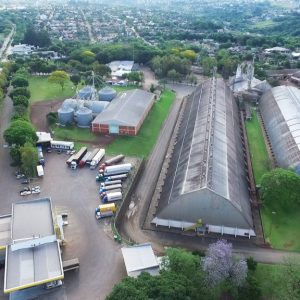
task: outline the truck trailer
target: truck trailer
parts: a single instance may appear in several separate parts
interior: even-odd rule
[[[116,207],[115,203],[111,203],[107,204],[99,205],[97,208],[99,211],[103,213],[104,212],[109,211],[116,212]]]
[[[90,164],[92,160],[99,151],[101,149],[98,148],[96,148],[92,150],[90,155],[86,161],[86,164]]]
[[[104,157],[105,153],[105,149],[100,149],[96,155],[95,155],[90,164],[90,169],[95,169],[103,157]]]
[[[38,177],[40,177],[44,176],[44,169],[42,165],[38,165],[37,167],[37,171]]]
[[[39,164],[43,166],[45,165],[45,160],[43,154],[42,146],[37,146],[38,158]]]
[[[83,168],[85,166],[86,162],[89,157],[91,153],[89,150],[80,161],[78,165],[79,165],[80,168]]]
[[[110,176],[105,176],[102,174],[98,174],[96,177],[96,181],[101,182],[107,182],[121,179],[122,181],[127,179],[128,175],[129,174],[125,173],[123,174],[116,175]]]
[[[99,174],[103,174],[104,176],[108,176],[121,174],[130,172],[131,168],[132,168],[132,164],[130,163],[126,163],[128,164],[123,164],[111,166],[107,166],[103,169],[102,167],[99,171]]]
[[[120,180],[115,180],[111,181],[101,182],[100,185],[102,187],[104,187],[117,184],[122,184],[122,180],[118,179]]]
[[[114,190],[110,190],[100,193],[100,199],[102,200],[106,194],[107,195],[109,193],[123,192],[122,191],[121,189],[112,189]]]
[[[108,166],[116,164],[124,160],[125,156],[123,154],[119,154],[121,155],[118,155],[112,158],[105,161],[104,164],[106,166]]]
[[[122,184],[117,184],[108,186],[102,187],[100,187],[99,192],[99,194],[103,192],[105,192],[111,190],[118,189],[122,189]]]
[[[122,200],[122,193],[120,192],[115,192],[113,193],[107,193],[103,198],[103,200],[102,198],[103,203],[107,203],[117,201]]]
[[[96,208],[95,215],[97,220],[104,218],[111,217],[115,214],[111,211],[109,211],[103,212],[97,211],[97,210]]]
[[[87,152],[87,148],[86,147],[82,147],[78,152],[73,155],[68,159],[67,163],[71,168],[72,169],[76,169],[78,164],[79,164],[80,160],[84,157]]]

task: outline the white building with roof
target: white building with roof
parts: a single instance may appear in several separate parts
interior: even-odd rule
[[[125,74],[127,74],[133,71],[134,63],[134,61],[113,61],[106,65],[111,69],[111,76],[114,77],[121,77]]]
[[[136,245],[129,247],[124,247],[121,249],[126,269],[128,276],[133,277],[138,277],[142,272],[146,272],[152,275],[159,275],[160,268],[159,266],[159,262],[153,251],[153,250],[150,244],[139,244],[141,245]]]
[[[65,278],[62,265],[60,246],[55,233],[53,215],[51,201],[48,197],[42,199],[17,202],[12,204],[12,209],[10,235],[10,240],[1,240],[7,243],[6,250],[4,284],[4,293],[10,293]]]

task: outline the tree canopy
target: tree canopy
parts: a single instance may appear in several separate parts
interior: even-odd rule
[[[23,171],[27,177],[34,177],[36,174],[36,168],[38,161],[38,155],[36,147],[33,146],[30,142],[26,142],[20,149],[21,159],[21,166]]]
[[[24,120],[18,120],[11,122],[10,127],[4,131],[4,137],[6,141],[9,145],[15,144],[16,145],[22,146],[27,142],[36,142],[38,138],[37,137],[36,133],[32,125],[28,122]]]
[[[270,205],[274,207],[278,206],[284,208],[285,210],[292,209],[300,205],[300,197],[299,199],[300,192],[300,178],[294,171],[277,168],[267,173],[262,177],[260,193],[264,204],[266,206]]]
[[[64,86],[69,79],[69,75],[64,71],[60,70],[58,70],[51,73],[48,78],[48,81],[53,83],[58,84],[61,86],[62,90],[64,89]]]

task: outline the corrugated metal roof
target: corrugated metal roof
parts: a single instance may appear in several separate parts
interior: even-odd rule
[[[199,86],[189,99],[185,110],[184,117],[177,140],[160,201],[157,218],[182,221],[194,223],[200,218],[207,224],[243,228],[247,229],[253,227],[245,168],[241,140],[238,107],[229,89],[221,79],[211,79]]]
[[[159,270],[159,265],[154,253],[150,244],[140,244],[142,245],[137,245],[130,247],[125,247],[121,249],[122,251],[123,256],[127,272],[128,275],[134,277],[138,276],[140,272],[145,271],[149,269],[153,271],[156,267],[158,272]]]
[[[278,86],[264,94],[260,101],[260,108],[267,132],[269,136],[276,159],[279,165],[286,168],[291,167],[295,167],[300,165],[300,90],[294,87],[288,86]]]
[[[95,118],[92,124],[110,124],[117,125],[130,126],[134,127],[138,125],[142,117],[152,104],[154,100],[155,95],[149,92],[137,89],[121,93],[114,99],[113,99],[108,107]]]

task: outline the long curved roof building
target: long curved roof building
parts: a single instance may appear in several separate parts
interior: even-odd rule
[[[207,231],[217,233],[244,236],[254,236],[253,224],[247,178],[242,147],[238,108],[231,92],[222,79],[213,78],[200,85],[188,100],[170,164],[162,191],[156,215],[152,222],[157,225],[179,228],[183,229],[192,226],[200,220]]]
[[[265,93],[260,100],[260,111],[265,124],[266,130],[269,136],[272,148],[277,162],[281,167],[288,168],[290,167],[300,169],[300,90],[295,87],[287,86],[278,86]]]

